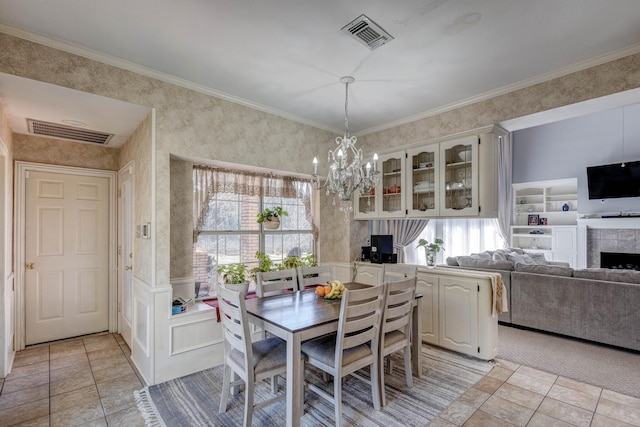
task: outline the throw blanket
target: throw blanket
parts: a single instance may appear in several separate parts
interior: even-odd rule
[[[497,315],[508,311],[507,292],[503,282],[501,274],[497,273],[491,274],[492,292],[492,317],[496,317]]]

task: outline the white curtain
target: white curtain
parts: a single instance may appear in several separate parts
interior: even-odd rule
[[[415,249],[413,244],[423,231],[429,222],[428,219],[410,219],[403,220],[400,219],[396,220],[379,220],[373,221],[372,234],[393,234],[394,247],[397,251],[398,257],[398,263],[418,264],[416,263]]]
[[[510,132],[507,135],[499,137],[498,170],[498,218],[496,219],[497,227],[505,243],[505,246],[508,246],[510,241],[510,227],[512,215],[512,200],[513,196],[512,187],[513,155],[513,146]]]
[[[240,194],[254,196],[262,196],[292,198],[301,198],[305,206],[305,211],[308,221],[312,223],[311,198],[311,189],[310,180],[282,176],[216,168],[200,165],[193,165],[193,222],[194,226],[193,237],[195,243],[203,227],[205,219],[209,211],[211,197],[218,192]],[[314,237],[317,232],[314,229]]]

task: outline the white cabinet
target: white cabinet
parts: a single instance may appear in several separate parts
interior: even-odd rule
[[[479,136],[471,136],[463,139],[440,143],[440,157],[441,161],[440,174],[440,216],[475,216],[479,213],[478,188],[478,158]]]
[[[407,150],[407,182],[406,186],[407,190],[407,216],[412,217],[438,216],[440,211],[439,188],[440,190],[440,165],[439,161],[440,155],[438,144],[432,144],[427,146]]]
[[[437,344],[439,340],[439,286],[438,275],[425,272],[419,272],[417,279],[416,292],[423,295],[419,300],[421,307],[421,336],[423,342],[433,343]]]
[[[353,281],[370,285],[375,286],[379,286],[382,282],[382,271],[383,269],[381,264],[357,263],[356,266],[355,276]]]
[[[576,267],[577,261],[577,178],[513,184],[513,221],[511,229],[511,246],[521,248],[525,250],[544,253],[547,260],[552,261],[568,262],[572,267]]]
[[[405,150],[380,155],[381,182],[372,194],[356,196],[354,219],[459,217],[497,217],[498,198],[497,193],[498,180],[497,175],[498,131],[422,144]]]
[[[381,166],[382,175],[380,183],[376,191],[376,195],[381,195],[375,199],[378,202],[377,211],[379,218],[385,218],[404,217],[406,212],[405,209],[405,197],[404,193],[405,187],[405,161],[406,155],[405,151],[380,155],[379,159]]]
[[[479,272],[459,271],[436,268],[426,271],[418,270],[417,292],[422,294],[421,313],[422,341],[431,344],[486,360],[490,360],[497,355],[498,331],[498,318],[492,316],[492,288],[490,275]]]

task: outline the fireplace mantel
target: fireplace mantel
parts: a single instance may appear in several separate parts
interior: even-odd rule
[[[587,268],[587,229],[615,229],[640,230],[640,217],[613,217],[611,218],[585,218],[577,220],[577,239],[578,251],[577,268]]]
[[[617,217],[613,218],[592,218],[578,219],[577,222],[578,226],[585,226],[589,228],[604,229],[640,229],[640,217]]]

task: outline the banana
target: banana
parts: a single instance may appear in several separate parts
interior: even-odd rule
[[[329,281],[327,282],[331,287],[331,291],[327,294],[325,294],[325,298],[332,299],[334,294],[336,291],[336,285],[335,281]]]

